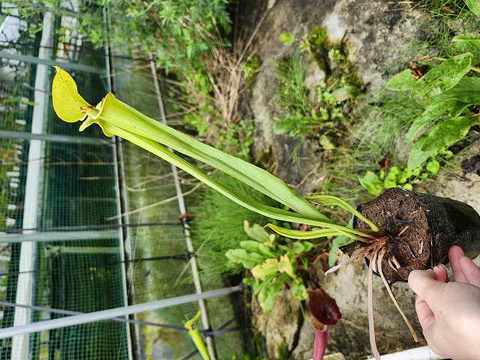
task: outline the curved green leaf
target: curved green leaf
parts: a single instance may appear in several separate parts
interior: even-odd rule
[[[408,142],[412,142],[422,135],[424,131],[433,125],[439,120],[439,118],[445,115],[457,116],[461,114],[465,108],[465,104],[459,103],[455,98],[446,99],[439,96],[438,100],[434,100],[417,119],[416,118],[410,127],[406,135],[406,139]]]
[[[341,208],[349,213],[353,215],[365,223],[370,227],[372,231],[377,232],[379,231],[379,228],[371,221],[362,214],[355,208],[343,199],[334,196],[322,194],[314,194],[307,197],[310,200],[326,206],[336,206]]]
[[[362,237],[372,237],[360,231],[342,226],[326,221],[319,220],[312,218],[286,210],[266,205],[252,198],[247,198],[243,195],[238,194],[232,189],[227,188],[207,175],[197,167],[191,164],[181,157],[156,142],[129,132],[106,123],[103,128],[110,133],[113,133],[149,151],[173,165],[183,170],[196,178],[236,203],[250,210],[272,219],[289,222],[306,224],[327,229],[338,230],[343,233],[347,232],[353,236]]]
[[[418,85],[418,81],[414,78],[410,70],[408,69],[399,73],[391,78],[386,84],[386,88],[393,91],[414,91]]]
[[[283,181],[267,171],[247,162],[202,143],[190,136],[182,133],[143,114],[119,100],[112,94],[108,94],[102,101],[100,112],[92,118],[101,125],[105,133],[118,135],[107,129],[113,129],[117,132],[120,128],[123,132],[159,143],[183,154],[205,163],[240,181],[283,205],[308,218],[326,222],[330,220]],[[76,85],[73,79],[64,71],[60,69],[53,82],[62,85],[66,84],[71,91],[76,90]],[[70,109],[72,113],[69,119],[74,120],[78,118],[78,108],[82,98],[77,94],[79,98],[73,97],[75,107],[60,108],[59,116]]]
[[[452,45],[460,52],[466,53],[467,52],[471,52],[474,57],[473,63],[477,65],[480,61],[480,37],[472,35],[459,35],[454,37],[452,41]]]
[[[408,162],[408,166],[411,170],[422,166],[429,159],[437,155],[465,137],[472,126],[479,121],[472,117],[458,117],[441,123],[432,129],[428,134],[424,136],[415,143],[411,150]]]
[[[478,0],[464,0],[466,4],[472,13],[479,17],[480,17],[480,1]]]
[[[458,55],[444,61],[440,64],[434,67],[421,78],[422,86],[418,91],[422,95],[430,98],[438,95],[456,86],[472,68],[473,55],[469,53]]]
[[[328,238],[333,236],[344,235],[354,239],[358,239],[358,237],[348,232],[335,229],[336,230],[328,229],[314,229],[307,231],[295,230],[282,227],[272,224],[267,224],[265,227],[273,231],[279,235],[288,238],[302,240],[308,240],[322,238]]]

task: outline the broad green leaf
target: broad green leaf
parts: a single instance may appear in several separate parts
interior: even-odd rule
[[[276,259],[268,259],[264,262],[254,267],[251,271],[255,279],[259,280],[263,280],[268,277],[277,273],[285,273],[292,278],[296,278],[293,267],[287,255],[280,257],[280,260]]]
[[[266,258],[272,257],[276,256],[268,246],[263,243],[256,241],[241,241],[240,243],[240,247],[244,249],[250,253],[256,253]]]
[[[466,53],[461,55],[455,56],[444,61],[440,64],[434,67],[421,78],[423,84],[421,89],[419,89],[419,93],[430,98],[438,95],[452,88],[459,83],[466,74],[471,70],[473,57],[472,53]]]
[[[414,91],[419,85],[417,80],[413,76],[410,70],[404,70],[390,79],[386,84],[386,88],[393,91]]]
[[[55,66],[56,74],[54,77],[52,85],[52,97],[54,110],[59,118],[67,122],[76,122],[82,120],[87,116],[83,109],[90,108],[91,106],[78,92],[77,86],[74,80],[69,73],[57,66]]]
[[[364,222],[375,232],[379,231],[378,227],[371,221],[362,214],[354,207],[344,200],[340,198],[334,196],[322,194],[314,194],[306,197],[308,199],[323,205],[330,206],[334,206],[339,207]]]
[[[266,278],[266,277],[277,273],[280,272],[280,268],[279,261],[276,259],[266,259],[263,263],[256,266],[251,269],[252,274],[254,278],[260,281]]]
[[[338,251],[341,247],[346,246],[354,242],[354,240],[348,237],[344,236],[339,236],[333,239],[329,253],[329,260],[328,258],[329,267],[333,267],[335,264],[337,260],[338,255]]]
[[[472,13],[479,17],[480,17],[480,1],[478,0],[464,0],[466,4]]]
[[[465,106],[472,105],[476,105],[480,104],[480,77],[464,77],[455,87],[449,90],[443,94],[438,100],[438,102],[447,102],[453,100],[457,101],[464,104]]]
[[[294,255],[300,255],[307,252],[311,251],[315,246],[311,243],[306,241],[296,241],[298,242],[294,242],[291,246],[291,251],[292,251]]]
[[[237,264],[241,264],[245,269],[250,269],[263,262],[265,259],[264,257],[255,253],[249,253],[243,249],[233,249],[227,251],[225,255],[232,263]]]
[[[432,102],[418,118],[416,118],[410,127],[406,135],[406,141],[412,142],[422,135],[425,130],[432,126],[444,115],[458,116],[464,109],[465,105],[460,103],[454,98],[445,99],[439,95],[438,99],[434,98]]]
[[[267,243],[271,242],[270,234],[265,230],[263,226],[256,224],[250,225],[248,221],[244,221],[244,230],[248,237],[252,239],[263,243]]]
[[[384,180],[384,188],[387,189],[393,188],[397,187],[399,178],[401,173],[401,170],[396,166],[392,166],[388,172]]]
[[[255,285],[254,286],[254,291],[256,294],[263,311],[267,313],[271,312],[279,295],[283,291],[285,284],[282,278],[277,276],[269,278],[268,281],[264,281]]]
[[[427,163],[426,168],[429,173],[433,175],[437,175],[439,173],[440,169],[440,164],[437,160],[433,159]]]
[[[479,121],[471,117],[458,117],[453,119],[443,122],[434,127],[431,131],[416,142],[413,146],[411,150],[408,162],[408,167],[414,169],[422,166],[430,158],[434,157],[442,151],[447,149],[465,137],[473,125]]]
[[[460,52],[464,53],[468,52],[472,53],[473,57],[473,64],[477,64],[480,63],[480,37],[473,35],[459,35],[454,37],[452,41],[452,45]]]
[[[282,227],[272,224],[267,224],[265,227],[272,230],[279,235],[288,238],[302,240],[308,240],[335,236],[342,235],[349,236],[353,238],[357,238],[356,236],[351,234],[347,232],[343,232],[338,230],[324,229],[313,229],[309,231],[294,230]]]
[[[414,176],[412,169],[409,169],[408,167],[404,169],[403,169],[399,177],[398,182],[399,184],[403,184],[407,183],[408,180]]]
[[[384,184],[382,180],[378,177],[378,175],[371,171],[367,171],[363,177],[358,179],[361,185],[361,186],[365,188],[368,192],[370,194],[374,196],[379,196],[384,190]]]

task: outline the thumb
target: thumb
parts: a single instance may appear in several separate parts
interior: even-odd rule
[[[424,271],[420,270],[414,270],[409,274],[408,283],[410,288],[421,298],[429,304],[429,306],[433,308],[432,304],[435,303],[435,299],[438,293],[443,287],[445,283],[436,280],[436,276],[433,270],[428,270]]]

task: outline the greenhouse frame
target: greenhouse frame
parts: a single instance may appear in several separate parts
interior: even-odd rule
[[[188,198],[195,189],[181,171],[116,139],[101,136],[98,129],[90,129],[80,134],[77,127],[58,121],[51,106],[50,88],[56,65],[73,73],[85,98],[97,102],[110,90],[160,121],[167,122],[168,116],[163,106],[162,95],[165,85],[157,71],[154,57],[139,59],[130,58],[124,49],[112,48],[108,43],[97,49],[84,40],[78,31],[79,5],[73,0],[65,3],[61,11],[53,13],[45,7],[40,25],[24,21],[15,5],[2,1],[0,16],[0,281],[0,359],[192,359],[200,357],[183,324],[200,310],[201,327],[211,359],[222,358],[222,354],[241,353],[244,342],[238,304],[235,299],[242,290],[242,286],[225,286],[221,280],[209,281],[202,279],[191,238]],[[139,184],[153,181],[157,185],[144,196]],[[102,14],[105,27],[109,26],[108,7],[97,9]],[[30,30],[33,26],[42,27],[33,37]]]

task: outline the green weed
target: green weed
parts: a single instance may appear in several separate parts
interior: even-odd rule
[[[218,275],[228,276],[238,274],[242,271],[242,267],[237,264],[230,263],[224,254],[229,250],[240,247],[240,242],[250,240],[244,230],[244,221],[255,223],[262,223],[267,222],[265,218],[234,203],[222,195],[215,191],[207,189],[194,202],[198,204],[197,207],[200,211],[194,213],[195,218],[192,224],[192,232],[195,248],[199,249],[198,255],[202,273],[206,279],[213,278],[218,278]],[[259,201],[265,201],[265,198],[260,194],[250,192],[247,188],[237,181],[228,177],[223,177],[217,176],[220,182],[224,183],[232,187],[236,187],[240,193],[257,197]]]
[[[355,71],[347,59],[347,54],[343,44],[332,44],[327,40],[325,29],[318,27],[306,34],[300,42],[299,49],[290,56],[279,61],[277,73],[279,84],[279,96],[282,113],[276,120],[275,127],[275,132],[300,138],[311,137],[316,137],[325,150],[333,150],[348,127],[348,113],[354,100],[360,91],[360,83],[354,75]],[[308,88],[306,84],[307,68],[307,58],[313,59],[323,72],[326,77],[316,85],[314,89]]]

